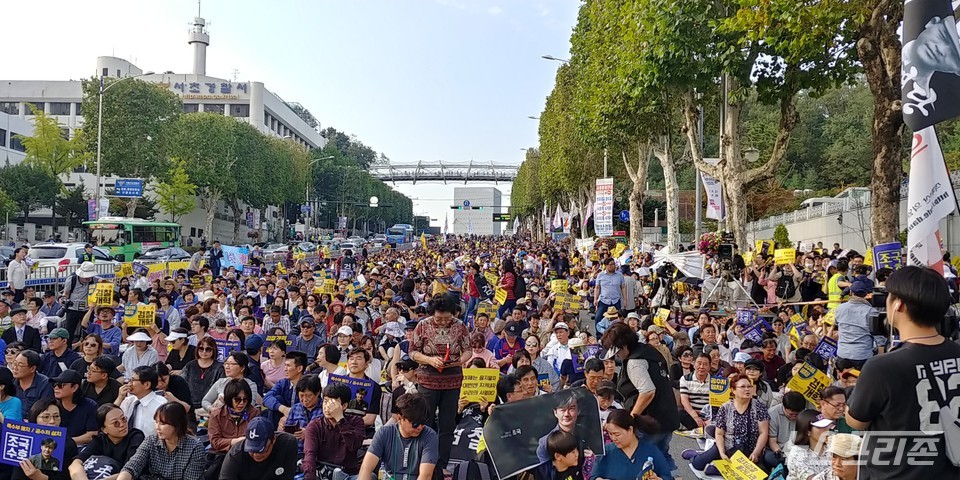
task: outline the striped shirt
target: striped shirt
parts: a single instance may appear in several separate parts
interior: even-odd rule
[[[696,376],[696,372],[692,372],[680,378],[680,394],[688,396],[691,407],[698,412],[704,407],[709,405],[709,393],[710,379],[708,375],[704,382],[700,382]]]

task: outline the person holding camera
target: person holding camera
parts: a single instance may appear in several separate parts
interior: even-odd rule
[[[78,326],[86,313],[90,288],[101,280],[97,275],[96,265],[92,262],[84,262],[77,269],[65,282],[65,287],[62,293],[64,309],[59,313],[64,319],[64,326],[71,337],[68,341],[69,345],[79,339]]]
[[[850,361],[857,369],[861,369],[866,361],[874,355],[874,338],[870,330],[870,319],[875,310],[871,304],[865,297],[874,291],[874,283],[865,277],[859,277],[850,287],[851,298],[847,301],[841,304],[835,309],[835,320],[839,332],[837,354],[838,359],[845,359]]]
[[[887,293],[886,306],[888,323],[898,331],[902,343],[886,354],[872,358],[864,364],[861,374],[847,405],[846,420],[852,429],[865,431],[863,452],[870,453],[861,457],[860,478],[934,479],[960,477],[960,459],[949,449],[955,447],[960,428],[956,423],[960,396],[960,345],[947,340],[938,330],[951,303],[948,287],[941,273],[926,267],[906,266],[892,273],[886,282]]]

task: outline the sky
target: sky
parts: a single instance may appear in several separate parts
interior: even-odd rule
[[[461,0],[205,0],[200,7],[212,40],[207,50],[207,75],[233,79],[235,69],[238,81],[260,81],[286,101],[296,101],[307,107],[321,123],[352,135],[397,163],[478,161],[517,164],[523,160],[523,149],[537,145],[537,122],[527,117],[539,115],[552,88],[558,63],[540,58],[544,54],[569,59],[569,38],[576,19],[579,2],[564,0],[521,0],[499,1]],[[12,0],[4,4],[4,16],[18,21],[7,22],[3,29],[11,57],[0,69],[0,78],[15,80],[74,80],[94,75],[96,56],[115,56],[129,60],[145,71],[187,73],[192,69],[192,48],[186,43],[188,28],[199,7],[195,0],[62,0],[36,1]],[[452,201],[453,186],[433,183],[400,184],[395,188],[414,199],[414,214],[429,214],[440,227]],[[500,185],[508,204],[509,186]]]

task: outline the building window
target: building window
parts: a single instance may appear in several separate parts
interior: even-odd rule
[[[11,115],[19,115],[20,111],[19,102],[0,102],[0,112],[5,113]]]
[[[82,115],[82,103],[75,103],[75,115],[78,116]]]
[[[10,149],[21,152],[25,152],[25,146],[21,143],[20,139],[15,136],[11,135],[10,142]]]
[[[50,102],[50,115],[70,115],[70,103],[62,102]]]
[[[183,104],[183,112],[186,113],[195,113],[199,111],[199,104],[191,103],[187,103]]]
[[[271,117],[265,110],[264,115],[264,125],[268,127],[269,127],[271,121]]]
[[[33,105],[36,110],[40,111],[44,111],[45,106],[45,102],[25,102],[26,104]],[[32,110],[28,107],[30,106],[25,106],[26,111],[24,112],[27,114],[32,115]]]
[[[204,104],[204,112],[216,113],[222,115],[224,112],[224,104]]]
[[[0,129],[0,146],[5,147],[7,146],[6,137],[7,139],[7,131],[3,129]]]
[[[116,70],[117,74],[116,73],[117,78],[120,78],[121,74],[121,70],[119,69]]]
[[[235,117],[245,117],[243,118],[249,117],[249,104],[231,104],[230,107],[230,116]]]
[[[109,72],[108,68],[104,67],[102,70],[102,76],[104,77],[109,76]]]

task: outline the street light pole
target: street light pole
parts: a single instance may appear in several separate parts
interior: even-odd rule
[[[155,72],[148,72],[138,75],[125,77],[105,87],[103,75],[100,78],[98,100],[98,125],[97,144],[96,167],[96,204],[95,209],[98,219],[100,216],[100,205],[102,197],[101,186],[101,155],[102,133],[103,97],[104,92],[115,85],[120,83],[126,80],[144,76],[153,75]]]
[[[312,175],[310,175],[310,168],[316,163],[320,161],[335,158],[331,155],[314,159],[308,164],[308,176],[305,188],[305,205],[309,206],[309,187],[312,180]],[[312,214],[312,207],[310,212],[304,212],[305,234],[309,242],[310,222],[310,217]]]

